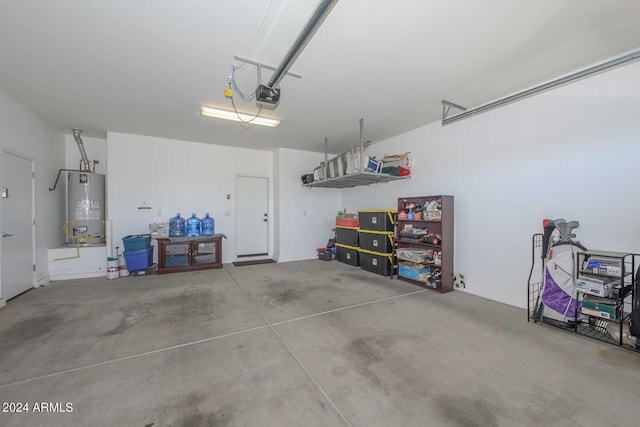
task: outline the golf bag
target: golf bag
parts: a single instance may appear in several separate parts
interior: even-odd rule
[[[543,292],[541,297],[545,317],[564,322],[571,320],[576,318],[578,307],[577,295],[575,288],[576,279],[575,274],[575,247],[569,244],[565,244],[561,246],[552,246],[549,252],[546,262]]]
[[[546,318],[566,323],[576,319],[580,309],[576,289],[576,266],[578,249],[587,250],[584,246],[572,239],[576,235],[571,232],[580,225],[576,220],[568,223],[563,219],[545,222],[545,231],[543,239],[543,257],[544,269],[543,286],[535,317],[539,321]],[[555,241],[551,238],[555,234]]]

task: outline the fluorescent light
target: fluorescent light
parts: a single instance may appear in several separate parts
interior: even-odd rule
[[[241,113],[237,113],[234,111],[223,110],[209,107],[201,106],[201,115],[211,117],[235,121],[241,121],[247,123],[271,127],[276,127],[280,125],[280,120],[268,118],[260,116],[256,117],[252,115]]]

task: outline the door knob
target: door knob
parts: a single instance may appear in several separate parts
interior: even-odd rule
[[[268,221],[265,217],[265,219],[263,219],[263,222],[267,222]]]
[[[8,234],[10,233],[3,232],[3,238],[6,237],[10,237],[14,235],[12,234]]]

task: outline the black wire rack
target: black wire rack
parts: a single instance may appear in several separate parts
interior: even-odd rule
[[[589,317],[589,322],[579,321],[560,322],[540,315],[541,297],[544,282],[545,268],[543,249],[543,233],[534,233],[531,239],[531,252],[532,260],[527,289],[527,322],[532,321],[536,323],[550,325],[604,342],[620,346],[620,347],[640,352],[640,339],[636,345],[628,343],[623,343],[622,338],[614,338],[607,327],[608,322],[597,318]],[[631,285],[635,290],[631,307],[640,307],[640,293],[639,278],[631,278]],[[630,271],[634,272],[636,262],[632,261]],[[636,254],[628,254],[632,257],[640,256]],[[622,327],[619,332],[622,334]]]
[[[527,320],[536,322],[539,320],[535,318],[535,314],[540,303],[540,296],[542,289],[544,270],[543,256],[542,252],[543,238],[543,233],[536,233],[532,235],[532,262],[528,280],[527,295],[528,304],[527,307]]]

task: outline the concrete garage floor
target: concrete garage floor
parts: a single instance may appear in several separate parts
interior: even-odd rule
[[[425,426],[636,426],[640,404],[640,355],[552,328],[527,323],[525,311],[461,292],[442,295],[341,264],[311,261],[238,267],[226,264],[224,269],[159,276],[58,282],[19,296],[0,311],[0,402],[30,403],[30,413],[0,413],[0,426]],[[63,413],[32,412],[34,402],[71,403],[74,411]]]

